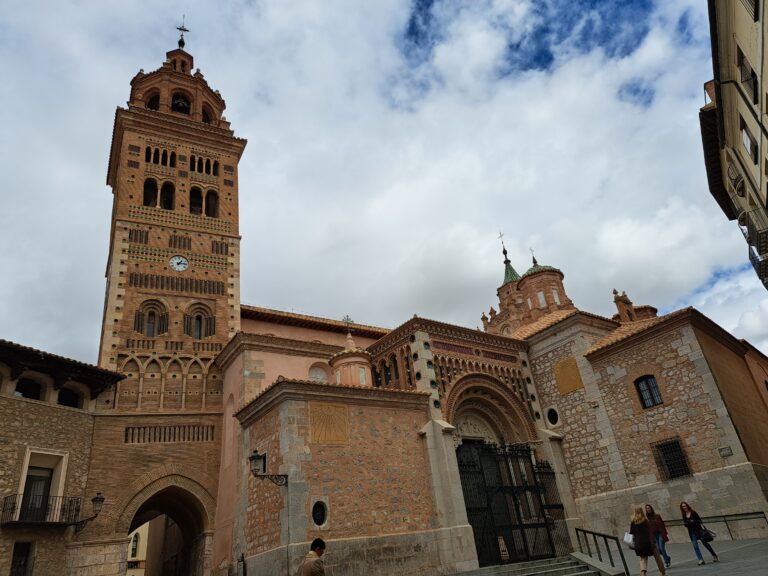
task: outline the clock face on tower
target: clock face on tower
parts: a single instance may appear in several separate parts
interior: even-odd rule
[[[188,269],[189,263],[187,259],[182,256],[178,255],[170,258],[169,265],[171,269],[177,272],[182,272]]]

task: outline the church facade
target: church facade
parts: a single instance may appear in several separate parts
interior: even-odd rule
[[[632,504],[650,502],[668,519],[685,499],[704,515],[768,512],[768,358],[691,308],[659,316],[652,306],[635,306],[626,294],[613,291],[617,313],[610,318],[579,310],[567,295],[561,270],[535,262],[521,276],[504,253],[503,281],[497,291],[498,305],[482,316],[482,331],[416,317],[390,329],[240,304],[238,163],[246,145],[224,118],[225,102],[199,72],[181,40],[159,69],[133,77],[128,105],[116,111],[107,179],[114,197],[99,368],[0,340],[0,498],[0,574],[125,574],[131,567],[131,532],[164,516],[155,574],[293,574],[313,537],[328,541],[326,564],[336,574],[453,574],[482,566],[560,555],[571,550],[575,526],[620,535]],[[747,520],[734,527],[734,537],[766,536],[766,525]]]

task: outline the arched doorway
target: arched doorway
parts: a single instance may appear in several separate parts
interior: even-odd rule
[[[566,553],[570,548],[564,518],[564,511],[557,492],[554,474],[548,463],[537,461],[532,447],[537,439],[535,426],[526,405],[500,382],[486,375],[469,375],[455,384],[447,402],[447,416],[455,428],[456,455],[468,519],[473,531],[480,566],[509,563],[556,556]]]
[[[185,478],[187,486],[170,478],[166,478],[147,487],[134,497],[121,516],[118,527],[127,534],[134,534],[139,529],[146,539],[144,558],[131,557],[132,549],[128,551],[128,569],[143,569],[143,576],[203,576],[210,572],[210,551],[212,543],[211,521],[212,517],[211,497],[197,484]]]

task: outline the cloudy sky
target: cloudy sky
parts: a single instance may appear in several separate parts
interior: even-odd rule
[[[360,0],[203,2],[29,1],[0,11],[0,74],[2,205],[0,212],[0,337],[92,362],[96,360],[104,294],[111,198],[105,179],[115,107],[125,105],[134,73],[159,68],[167,51],[175,47],[181,14],[186,14],[187,48],[213,88],[222,91],[235,134],[249,140],[240,168],[243,303],[393,327],[416,314],[472,327],[492,304],[504,273],[498,231],[503,230],[513,264],[521,274],[529,267],[531,246],[540,262],[562,268],[568,293],[580,309],[612,315],[612,289],[626,290],[635,303],[655,305],[664,312],[689,304],[768,351],[768,296],[748,264],[746,245],[736,225],[727,221],[707,191],[698,124],[704,82],[712,77],[706,5],[702,0]]]

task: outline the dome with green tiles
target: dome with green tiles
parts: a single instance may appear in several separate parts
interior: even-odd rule
[[[562,271],[556,267],[545,265],[540,265],[534,255],[533,260],[533,264],[521,277],[524,278],[540,272],[548,271],[557,273],[563,275]]]

